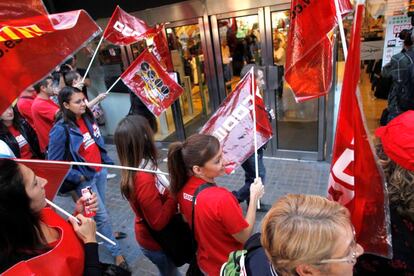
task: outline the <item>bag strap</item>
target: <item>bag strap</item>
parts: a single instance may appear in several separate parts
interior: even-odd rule
[[[204,190],[206,189],[214,186],[214,184],[208,183],[204,183],[197,188],[193,196],[192,201],[192,225],[191,229],[192,233],[192,241],[194,250],[196,248],[195,233],[195,225],[194,221],[195,211],[195,204],[197,196]]]

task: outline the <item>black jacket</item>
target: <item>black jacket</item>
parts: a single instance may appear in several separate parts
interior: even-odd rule
[[[27,121],[23,119],[19,119],[19,127],[16,127],[19,131],[27,141],[33,153],[33,158],[42,159],[44,158],[44,155],[41,153],[37,136],[33,128],[29,125]],[[0,140],[3,140],[9,147],[13,152],[17,158],[21,157],[19,144],[15,138],[7,129],[2,129],[4,130],[0,130]]]
[[[271,267],[270,262],[267,257],[263,248],[260,241],[261,235],[260,233],[254,233],[246,242],[244,248],[248,251],[245,262],[247,275],[252,276],[272,276]]]

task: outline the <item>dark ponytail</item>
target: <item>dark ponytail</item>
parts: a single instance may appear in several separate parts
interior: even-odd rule
[[[204,166],[204,164],[213,158],[220,151],[220,143],[214,136],[201,134],[194,134],[188,138],[183,142],[175,142],[170,145],[168,153],[168,166],[171,184],[170,185],[171,192],[176,195],[185,185],[191,175],[193,175],[193,166]]]

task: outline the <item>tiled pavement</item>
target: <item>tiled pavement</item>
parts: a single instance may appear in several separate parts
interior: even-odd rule
[[[271,159],[265,158],[265,165],[267,170],[265,188],[265,194],[262,201],[271,204],[279,197],[288,193],[299,193],[325,195],[328,178],[329,164],[325,162],[311,162]],[[129,263],[134,275],[158,275],[157,269],[148,259],[144,257],[136,242],[133,225],[134,221],[134,216],[127,201],[122,198],[119,188],[120,173],[114,169],[109,171],[117,174],[117,177],[108,181],[106,200],[107,208],[109,210],[114,231],[122,231],[127,233],[128,237],[120,242],[123,253]],[[237,190],[244,182],[244,173],[242,169],[238,169],[234,174],[222,177],[217,181],[219,185],[227,187],[230,190]],[[54,201],[69,210],[73,210],[73,203],[70,198],[57,197]],[[112,258],[104,246],[100,246],[99,252],[101,261],[108,262],[113,262]],[[110,156],[118,163],[116,152],[114,145],[107,145]],[[256,218],[256,226],[255,231],[259,231],[259,227],[264,214],[259,212]],[[166,171],[166,165],[164,161],[160,166],[162,170]],[[165,150],[161,150],[161,155],[165,155]],[[242,204],[244,211],[246,206]],[[184,268],[180,269],[184,272]]]

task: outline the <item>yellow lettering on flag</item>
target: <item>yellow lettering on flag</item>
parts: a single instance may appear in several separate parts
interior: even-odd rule
[[[24,37],[28,38],[32,38],[35,36],[40,36],[44,34],[46,32],[42,30],[36,25],[31,25],[33,26],[25,27],[19,27],[15,29],[20,32]]]
[[[2,32],[8,36],[12,39],[15,40],[20,39],[20,37],[15,34],[10,27],[4,27],[2,30]]]
[[[3,42],[7,40],[4,38],[4,37],[0,35],[0,42]]]

